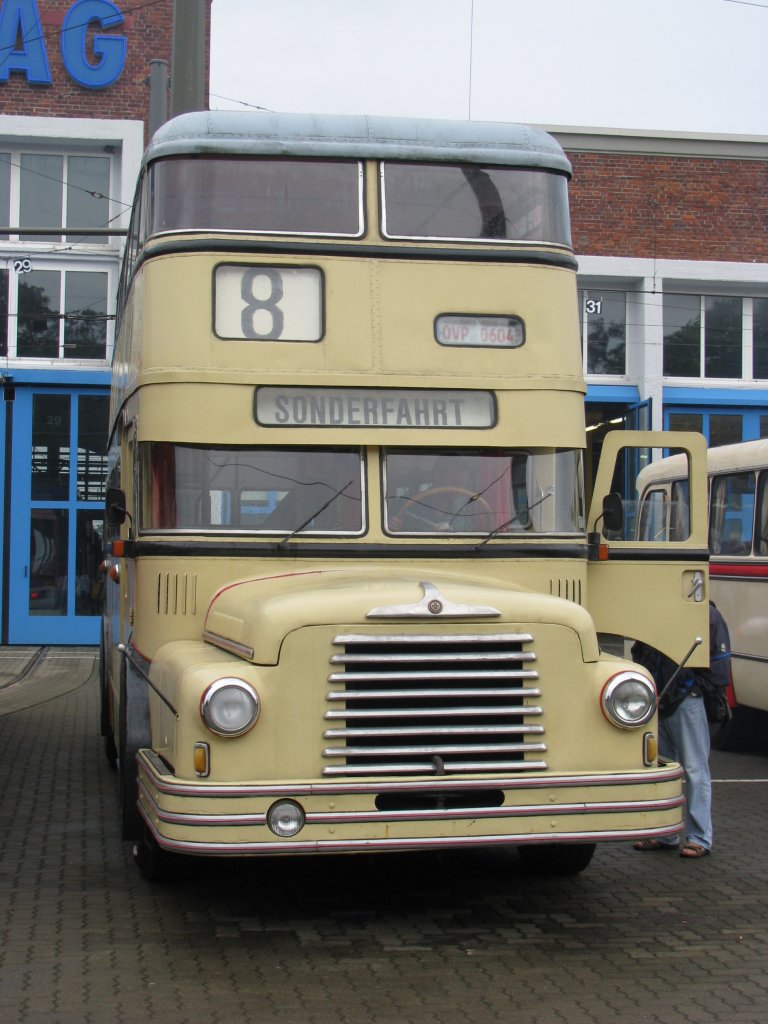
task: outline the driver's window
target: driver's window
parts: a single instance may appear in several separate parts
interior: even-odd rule
[[[666,541],[668,532],[667,519],[667,510],[668,504],[666,490],[659,488],[646,493],[642,500],[639,516],[638,539],[644,541]]]
[[[389,532],[398,534],[431,533],[487,533],[513,520],[517,516],[513,504],[513,475],[515,500],[521,503],[520,519],[524,519],[523,510],[528,505],[525,487],[525,455],[514,456],[504,453],[484,456],[480,454],[458,450],[424,451],[407,450],[386,452],[384,464],[385,498],[385,524]],[[516,471],[516,457],[522,461],[522,471]]]

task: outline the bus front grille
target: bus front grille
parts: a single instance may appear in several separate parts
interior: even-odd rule
[[[343,667],[329,675],[323,757],[332,761],[323,768],[323,776],[422,774],[426,776],[546,769],[543,725],[536,721],[542,714],[532,635],[526,633],[456,635],[338,635],[332,643],[341,650],[330,657],[331,665]]]

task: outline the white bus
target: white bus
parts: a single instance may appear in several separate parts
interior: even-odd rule
[[[711,595],[729,625],[732,645],[732,683],[728,693],[733,712],[732,721],[714,734],[713,743],[721,749],[739,749],[754,739],[763,720],[759,713],[768,711],[768,486],[768,438],[714,448],[708,452],[709,507],[709,534]],[[637,482],[641,495],[637,529],[639,540],[682,539],[688,534],[688,489],[683,458],[673,455],[645,469]]]

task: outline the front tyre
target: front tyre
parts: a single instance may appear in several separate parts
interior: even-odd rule
[[[100,723],[100,729],[103,739],[105,756],[111,769],[116,771],[118,760],[118,753],[112,726],[112,717],[110,711],[109,686],[108,675],[107,648],[103,621],[102,623],[99,658]]]
[[[156,882],[167,881],[178,874],[178,867],[179,855],[162,849],[156,841],[149,828],[145,824],[142,834],[133,844],[133,853],[134,859],[141,873],[147,881]]]
[[[595,843],[577,843],[573,844],[527,844],[518,846],[517,850],[521,861],[526,870],[535,873],[558,876],[568,876],[577,874],[587,868],[591,861],[596,847]]]

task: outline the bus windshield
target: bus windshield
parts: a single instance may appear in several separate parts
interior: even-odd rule
[[[362,478],[364,462],[361,450],[354,448],[319,449],[281,448],[209,447],[157,442],[143,442],[140,446],[141,507],[140,522],[143,531],[242,532],[359,534],[363,528]]]
[[[386,529],[392,534],[468,533],[485,535],[499,533],[542,533],[573,534],[583,532],[584,524],[580,451],[547,449],[525,450],[471,450],[459,449],[405,450],[391,449],[384,452],[383,466]]]
[[[567,181],[564,175],[538,170],[496,167],[483,168],[471,165],[387,163],[382,168],[384,234],[393,238],[450,238],[460,240],[484,239],[514,241],[537,241],[571,246],[567,196]]]

